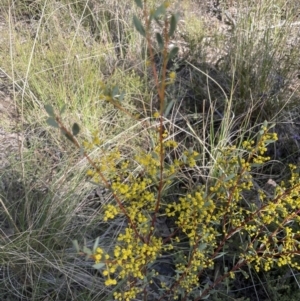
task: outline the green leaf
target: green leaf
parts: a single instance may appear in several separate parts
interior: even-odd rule
[[[264,141],[265,145],[266,145],[276,142],[276,140],[269,139]]]
[[[163,4],[159,6],[156,10],[153,15],[153,16],[156,20],[160,15],[162,15],[166,13],[166,9],[164,4]]]
[[[227,182],[235,177],[237,175],[234,173],[228,176],[224,179],[224,182]]]
[[[74,249],[75,247],[76,252],[79,252],[80,250],[80,248],[77,240],[73,240],[72,242]]]
[[[119,90],[118,86],[114,86],[112,93],[112,97],[115,99],[116,98],[118,98],[120,93],[119,94]]]
[[[150,153],[153,159],[154,158],[156,160],[160,159],[159,158],[159,154],[158,156],[157,152],[152,152]]]
[[[241,272],[246,279],[249,278],[249,274],[245,271],[242,269],[238,270]]]
[[[95,269],[100,269],[104,267],[105,265],[106,267],[105,263],[101,262],[101,263],[94,264],[93,267]]]
[[[74,123],[72,127],[72,134],[75,136],[79,133],[80,129],[79,125],[76,123]]]
[[[258,240],[255,240],[253,244],[253,248],[255,251],[257,247],[259,242]]]
[[[61,115],[65,112],[66,108],[66,104],[64,104],[60,109],[60,115]]]
[[[168,32],[169,37],[172,37],[173,36],[177,26],[178,20],[178,14],[172,14],[170,22],[169,34]]]
[[[203,251],[207,246],[207,244],[205,243],[200,243],[198,247],[199,252],[200,251]]]
[[[181,270],[175,270],[176,274],[180,274],[178,275],[185,273]]]
[[[84,246],[82,251],[86,254],[91,256],[93,254],[91,250],[85,246]]]
[[[169,53],[169,55],[168,59],[171,60],[176,56],[179,50],[179,48],[177,47],[173,47]]]
[[[216,259],[222,257],[228,253],[226,252],[221,252],[215,256],[214,259]]]
[[[250,166],[253,167],[259,167],[263,164],[259,163],[251,163]]]
[[[160,50],[162,50],[164,47],[164,42],[162,37],[161,34],[157,32],[156,35],[156,39]]]
[[[164,116],[168,116],[176,100],[174,99],[169,102],[164,110]]]
[[[268,125],[268,121],[266,119],[263,123],[263,127],[267,127]]]
[[[72,137],[69,133],[65,133],[65,137],[70,141],[73,143],[74,143],[74,141]]]
[[[146,33],[144,28],[142,24],[138,18],[136,18],[138,17],[134,15],[133,18],[133,22],[136,29],[144,38],[146,35]]]
[[[124,98],[125,94],[123,91],[118,98],[119,102],[122,102]]]
[[[143,9],[143,7],[142,0],[135,0],[136,5],[140,8]]]
[[[53,107],[50,105],[45,105],[44,107],[49,116],[54,117],[55,117],[55,115]]]
[[[62,129],[61,130],[62,134],[69,140],[73,143],[74,143],[73,138],[69,133]]]
[[[206,283],[203,288],[203,290],[207,290],[210,286],[209,282],[206,282]]]
[[[204,208],[212,206],[211,205],[211,201],[206,201],[204,204],[203,208],[204,206]],[[215,236],[217,236],[216,234]]]
[[[268,124],[268,128],[269,130],[277,125],[275,124],[277,123],[271,123],[273,124]]]
[[[94,243],[93,248],[93,252],[95,255],[96,252],[97,247],[98,249],[100,237],[97,237]]]
[[[59,128],[59,126],[56,120],[52,117],[48,117],[46,121],[47,124],[53,127],[58,128]]]

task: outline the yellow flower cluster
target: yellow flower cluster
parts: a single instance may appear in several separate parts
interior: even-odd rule
[[[295,173],[296,167],[290,164],[291,173],[291,177],[288,183],[289,187],[287,190],[284,183],[276,187],[274,196],[271,200],[264,196],[261,200],[263,206],[258,210],[256,215],[250,214],[248,223],[252,222],[256,225],[251,228],[251,237],[256,237],[257,244],[255,248],[253,243],[250,244],[244,254],[241,255],[247,262],[253,264],[256,271],[264,270],[268,271],[276,265],[279,267],[287,265],[300,270],[300,266],[294,258],[294,255],[299,253],[299,245],[300,231],[297,231],[295,227],[290,227],[294,221],[298,222],[300,201],[300,181],[299,174]],[[248,230],[245,224],[244,229]]]
[[[183,152],[184,158],[184,162],[186,162],[186,164],[190,167],[195,167],[196,165],[196,161],[199,155],[199,153],[193,150],[187,150]]]
[[[175,149],[178,145],[176,141],[172,139],[168,139],[168,132],[164,130],[163,136],[164,140],[162,146],[159,142],[159,137],[157,137],[157,142],[153,149],[152,153],[142,153],[136,156],[135,159],[142,167],[147,176],[156,181],[158,179],[160,168],[160,157],[167,151],[171,149]],[[177,171],[177,167],[178,167],[184,164],[184,160],[176,160],[166,168],[164,172],[164,176],[167,177],[173,174]],[[192,152],[191,154],[187,152],[185,157],[190,164],[195,163],[196,157],[199,154],[196,152]],[[161,150],[161,146],[163,148],[161,152]]]
[[[252,154],[253,163],[260,164],[261,164],[270,160],[270,156],[264,156],[267,151],[267,147],[266,147],[269,143],[278,140],[277,133],[268,133],[268,130],[266,126],[263,126],[260,133],[261,133],[259,140],[255,148],[253,146],[254,142],[252,141],[247,141],[243,142],[243,147],[247,150],[253,153]]]
[[[130,181],[127,183],[123,183],[118,180],[112,183],[111,188],[112,190],[118,197],[122,202],[126,209],[127,218],[128,216],[134,225],[135,224],[141,235],[146,235],[150,229],[149,216],[146,212],[153,212],[155,207],[156,201],[156,197],[155,192],[151,191],[149,188],[152,182],[152,180],[148,178],[142,179],[137,177],[137,179]],[[120,208],[112,204],[108,204],[105,208],[104,219],[106,221],[113,218],[117,215],[123,212]]]
[[[83,141],[83,146],[85,150],[85,151],[89,151],[93,149],[96,146],[102,145],[100,144],[102,143],[99,137],[99,131],[94,131],[92,134],[92,139]]]
[[[171,4],[171,2],[169,1],[165,1],[163,4],[165,8],[169,8]]]
[[[171,71],[169,74],[169,80],[168,84],[173,84],[175,82],[176,76],[176,72],[175,71]]]
[[[157,154],[139,154],[141,155],[137,155],[135,159],[138,163],[142,165],[145,171],[151,178],[155,178],[157,177],[157,173],[159,169],[160,163],[157,157],[154,156]]]
[[[102,249],[98,248],[94,258],[96,263],[105,262],[104,276],[106,285],[115,285],[122,279],[141,281],[146,281],[148,265],[156,261],[164,252],[176,250],[176,245],[182,243],[182,239],[188,240],[190,250],[180,261],[175,263],[176,271],[181,275],[178,290],[182,289],[189,294],[199,283],[198,273],[205,269],[213,267],[214,260],[218,255],[215,250],[225,243],[239,231],[250,238],[239,257],[240,262],[251,264],[257,271],[263,270],[268,271],[273,267],[287,265],[300,269],[293,256],[299,249],[299,234],[291,225],[294,220],[300,221],[298,212],[300,205],[300,180],[295,166],[291,165],[291,177],[289,181],[277,186],[272,199],[262,190],[258,191],[259,202],[248,203],[243,200],[243,194],[253,188],[251,169],[267,161],[269,157],[265,156],[268,142],[276,140],[276,134],[269,134],[264,126],[257,140],[252,139],[245,141],[241,144],[242,149],[232,146],[224,147],[216,159],[211,179],[207,185],[196,187],[195,191],[186,193],[173,202],[162,200],[158,213],[174,221],[176,235],[170,237],[169,244],[163,243],[162,237],[156,234],[153,216],[157,209],[157,186],[160,181],[160,174],[162,170],[164,179],[168,179],[184,166],[194,167],[199,156],[198,152],[191,150],[184,151],[181,157],[168,164],[165,162],[161,171],[161,155],[177,147],[177,143],[168,137],[168,133],[164,132],[163,151],[159,138],[151,153],[141,153],[135,156],[135,161],[139,166],[142,176],[135,177],[127,171],[132,168],[129,161],[122,161],[120,152],[116,150],[106,156],[107,173],[110,168],[114,176],[110,178],[111,182],[111,190],[118,198],[118,202],[106,205],[104,215],[105,222],[125,213],[130,222],[124,231],[118,235],[117,243],[112,252],[113,258],[109,260]],[[128,283],[127,288],[113,294],[116,300],[133,300],[141,291],[141,287]],[[227,276],[234,278],[235,272],[229,272]],[[88,175],[95,177],[92,170]]]
[[[153,115],[154,118],[159,118],[160,117],[160,113],[156,111]]]
[[[205,220],[207,225],[212,221],[216,220],[214,214],[215,205],[212,200],[206,200],[204,197],[203,192],[197,192],[193,195],[189,194],[184,197],[180,197],[178,202],[173,202],[172,204],[168,204],[166,210],[165,208],[166,214],[169,217],[177,215],[177,219],[176,223],[189,238],[192,245],[196,242],[197,238],[197,232],[199,228],[202,228],[203,220]],[[212,228],[205,228],[206,242],[212,243],[211,239],[213,236],[214,232]]]
[[[120,212],[120,208],[119,208],[116,206],[111,204],[107,204],[109,205],[106,205],[106,209],[105,211],[103,220],[105,221],[109,221],[107,220],[112,219],[116,217]]]
[[[107,286],[116,285],[117,284],[117,280],[115,279],[108,278],[107,280],[106,278],[105,285]]]
[[[138,293],[142,292],[142,289],[140,288],[135,287],[131,287],[129,290],[121,292],[114,292],[114,296],[115,300],[122,301],[122,300],[129,301],[135,299],[138,294]]]
[[[104,253],[103,249],[99,247],[96,249],[96,254],[94,254],[94,259],[96,264],[101,262],[102,257]]]
[[[131,277],[142,280],[146,277],[145,272],[145,266],[150,263],[155,261],[162,253],[166,249],[163,245],[162,240],[153,236],[150,239],[147,243],[140,241],[135,235],[133,229],[127,227],[124,234],[119,234],[118,239],[119,244],[115,246],[113,251],[114,259],[107,262],[106,264],[106,268],[103,272],[103,276],[107,277],[105,284],[110,285],[116,284],[118,279],[127,279]],[[114,293],[114,295],[117,300],[130,300],[136,297],[136,294],[141,291],[133,286],[126,291]],[[118,275],[114,277],[111,275],[118,272]]]
[[[184,276],[180,284],[181,288],[183,288],[186,292],[190,292],[196,287],[199,285],[199,280],[198,273],[204,269],[208,268],[212,268],[214,264],[212,259],[211,260],[206,252],[204,252],[204,248],[200,250],[195,250],[195,251],[189,258],[187,257],[184,258],[186,262],[184,264],[183,262],[176,265],[176,271],[180,274],[184,274]]]
[[[176,141],[172,140],[168,140],[164,142],[164,146],[168,148],[175,148],[179,145],[178,144]]]
[[[176,217],[176,224],[186,236],[189,240],[190,247],[194,250],[190,258],[186,259],[185,265],[183,262],[176,265],[176,270],[186,274],[185,275],[180,284],[182,288],[189,292],[199,281],[197,274],[203,269],[213,266],[213,261],[210,259],[217,244],[217,237],[218,233],[212,224],[216,221],[215,216],[215,211],[216,207],[212,199],[206,199],[205,192],[200,190],[200,191],[179,198],[179,201],[168,204],[165,210],[167,217]]]
[[[88,177],[90,177],[93,182],[97,183],[101,183],[101,178],[99,174],[99,172],[100,172],[109,178],[114,176],[117,172],[118,171],[117,164],[121,158],[121,154],[119,150],[117,148],[112,151],[108,153],[103,155],[102,157],[94,160],[94,163],[97,169],[97,170],[93,169],[89,169],[86,173]]]

